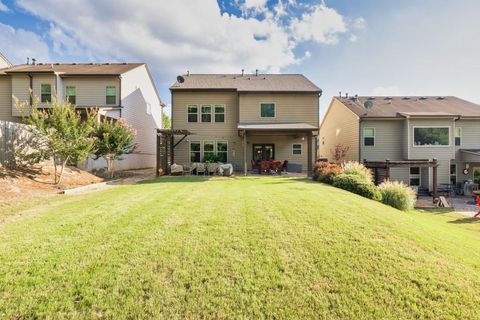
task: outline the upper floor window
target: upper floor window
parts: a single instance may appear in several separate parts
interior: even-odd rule
[[[462,134],[462,128],[460,127],[456,127],[455,130],[455,145],[457,146],[461,146]]]
[[[214,112],[215,110],[215,122],[225,122],[225,106],[223,105],[215,105]]]
[[[196,105],[188,105],[187,108],[187,121],[190,122],[198,122],[198,106]]]
[[[449,127],[414,127],[414,146],[450,146],[449,139]]]
[[[292,154],[295,155],[301,155],[302,153],[302,144],[292,144]]]
[[[211,114],[212,109],[211,105],[202,105],[201,108],[201,122],[211,122],[212,118],[212,114]]]
[[[73,104],[76,104],[76,87],[74,86],[66,86],[66,99],[69,103]]]
[[[375,128],[364,128],[364,146],[374,146],[375,144]]]
[[[109,105],[116,104],[116,87],[114,86],[107,86],[106,89],[106,104]]]
[[[263,118],[274,118],[276,115],[275,108],[275,104],[273,103],[262,103],[260,106],[260,117]]]
[[[51,98],[52,94],[51,89],[51,84],[41,84],[41,101],[42,103],[46,103],[51,102]]]

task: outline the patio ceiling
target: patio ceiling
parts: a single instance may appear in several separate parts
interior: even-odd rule
[[[313,131],[318,130],[318,127],[306,123],[292,122],[279,122],[271,123],[249,122],[241,122],[237,125],[238,130],[245,130],[268,131]]]
[[[480,149],[460,149],[460,151],[462,154],[462,160],[465,162],[480,162]]]

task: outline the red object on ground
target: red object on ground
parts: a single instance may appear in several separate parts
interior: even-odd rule
[[[476,204],[480,207],[480,196],[477,196],[476,200]],[[480,211],[473,216],[476,217],[480,216]]]

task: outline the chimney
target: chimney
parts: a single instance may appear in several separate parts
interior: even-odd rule
[[[258,69],[256,69],[256,76],[258,76]]]
[[[244,69],[242,69],[242,78],[244,75]]]
[[[190,74],[189,70],[187,70],[187,76],[191,75]]]
[[[345,98],[348,98],[348,93],[346,93],[345,96]]]
[[[340,90],[339,92],[339,98],[341,98],[342,97],[341,92]]]
[[[34,58],[32,58],[32,65],[36,65],[36,59]]]
[[[29,61],[30,59],[31,58],[27,57],[27,63],[25,64],[29,65]]]

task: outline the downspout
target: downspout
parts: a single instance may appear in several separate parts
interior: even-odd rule
[[[362,152],[361,146],[362,140],[362,131],[361,126],[362,128],[362,123],[363,119],[360,117],[359,116],[359,121],[358,138],[359,136],[358,145],[358,162],[361,163],[362,163],[362,156],[361,152]]]
[[[33,104],[33,76],[29,73],[27,74],[30,79],[29,83],[30,95],[30,106],[34,105]]]
[[[315,157],[314,155],[315,160],[314,163],[316,163],[316,162],[319,157],[319,147],[320,139],[319,141],[320,133],[320,99],[323,93],[323,92],[320,88],[320,93],[318,94],[317,107],[318,112],[317,121],[317,127],[318,129],[317,133],[318,133],[315,138]]]
[[[122,117],[122,106],[121,108],[122,102],[122,90],[121,92],[122,86],[122,77],[123,76],[119,75],[119,101],[118,105],[120,112],[120,117]]]

